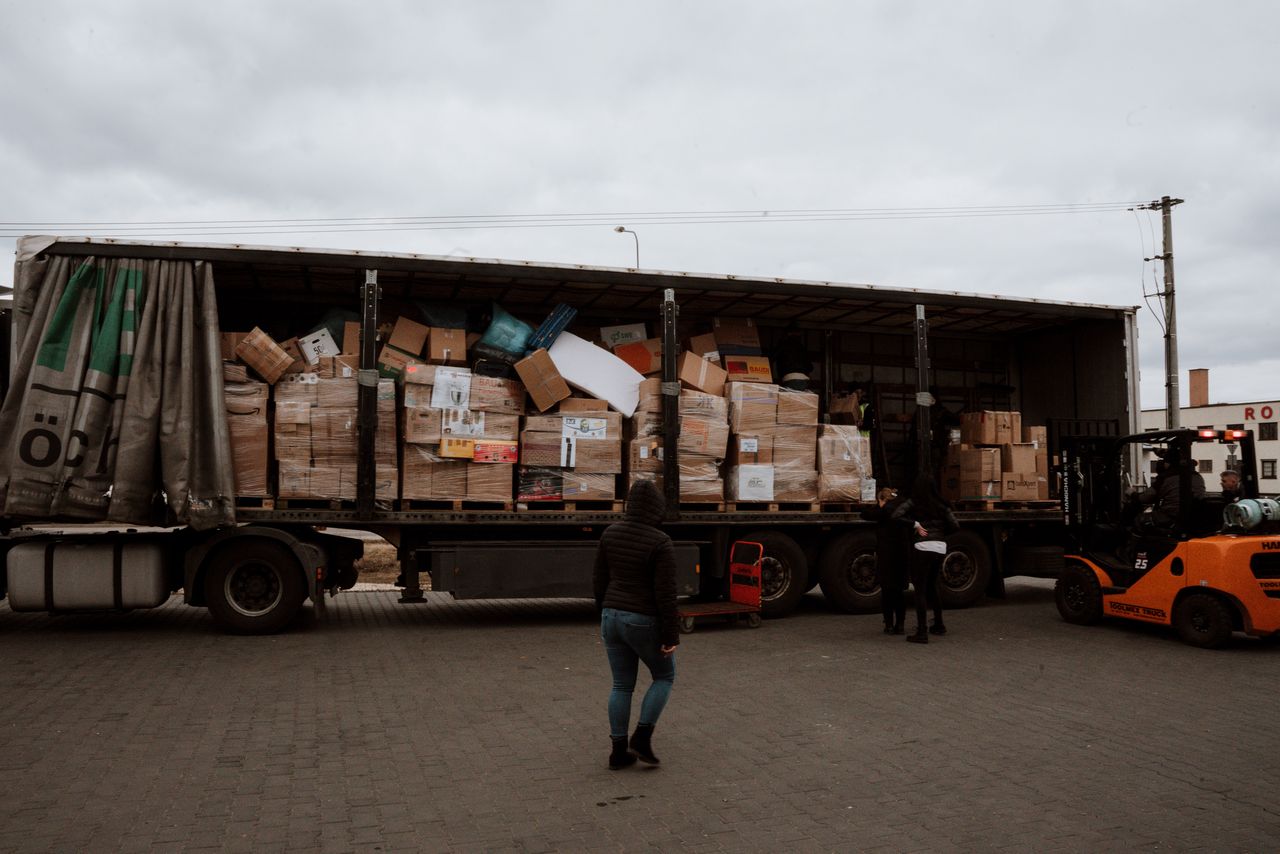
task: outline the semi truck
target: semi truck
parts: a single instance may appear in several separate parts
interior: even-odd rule
[[[763,545],[762,608],[765,617],[783,617],[817,587],[837,611],[858,612],[878,607],[873,526],[851,505],[688,504],[679,496],[677,358],[688,336],[706,331],[717,318],[752,319],[766,352],[784,338],[799,339],[814,361],[809,386],[827,401],[848,388],[868,389],[875,415],[875,468],[879,483],[903,486],[928,465],[934,437],[959,411],[1018,410],[1027,424],[1046,424],[1051,455],[1067,435],[1126,435],[1138,431],[1136,308],[861,284],[392,253],[117,240],[88,237],[29,237],[18,242],[14,308],[0,320],[6,391],[0,426],[13,432],[6,442],[28,442],[48,425],[18,424],[16,414],[33,381],[19,370],[24,347],[32,347],[39,290],[54,263],[75,271],[114,269],[116,282],[144,289],[181,279],[208,294],[207,305],[173,305],[192,341],[164,357],[197,388],[184,421],[154,410],[161,434],[190,432],[181,455],[200,457],[202,437],[227,429],[211,400],[222,391],[216,329],[261,328],[280,339],[303,333],[332,308],[347,309],[360,317],[357,500],[310,507],[272,501],[237,507],[210,524],[206,504],[172,488],[139,498],[166,503],[179,523],[155,528],[13,513],[0,519],[0,588],[14,610],[123,610],[160,605],[176,592],[232,632],[264,633],[282,630],[311,599],[314,609],[356,582],[361,540],[332,533],[337,528],[372,532],[396,546],[404,604],[425,603],[424,584],[459,598],[590,597],[592,558],[600,532],[621,517],[621,506],[423,506],[379,500],[375,487],[376,375],[380,324],[422,303],[497,305],[516,315],[541,318],[562,304],[576,308],[578,321],[599,326],[645,322],[662,337],[667,529],[679,546],[681,595],[714,599],[724,595],[730,547],[743,539]],[[1054,505],[984,503],[957,513],[963,531],[951,539],[939,585],[947,607],[965,607],[1003,591],[1003,578],[1016,575],[1056,576],[1062,564],[1062,514]],[[69,440],[65,449],[35,442],[27,448],[56,466],[88,451]],[[127,502],[124,484],[106,484],[102,501]],[[135,420],[120,441],[127,443],[149,423]],[[100,303],[99,323],[114,316]],[[169,461],[161,452],[156,479]]]

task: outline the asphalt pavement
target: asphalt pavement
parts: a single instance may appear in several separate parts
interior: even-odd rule
[[[881,634],[879,615],[839,616],[812,593],[797,615],[756,628],[708,624],[682,639],[672,700],[654,735],[661,767],[606,770],[608,670],[590,602],[457,602],[429,593],[427,605],[400,605],[392,591],[341,594],[321,620],[308,612],[284,635],[246,638],[221,635],[206,614],[175,599],[162,609],[125,615],[52,617],[0,611],[4,701],[0,705],[0,850],[7,851],[956,851],[1275,851],[1280,844],[1280,752],[1274,738],[1280,645],[1238,638],[1226,649],[1212,652],[1186,647],[1169,631],[1118,623],[1083,629],[1057,617],[1050,582],[1013,580],[1006,599],[948,615],[950,634],[921,647]]]

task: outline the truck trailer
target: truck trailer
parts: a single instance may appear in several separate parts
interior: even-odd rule
[[[763,545],[762,608],[765,617],[784,616],[815,587],[841,612],[877,608],[873,526],[861,519],[858,504],[689,503],[679,494],[677,358],[683,341],[720,319],[751,319],[768,351],[785,337],[799,341],[814,361],[810,386],[826,402],[848,387],[874,388],[876,473],[880,483],[905,487],[928,463],[934,427],[962,411],[1021,411],[1025,422],[1046,425],[1051,456],[1068,435],[1125,435],[1138,430],[1136,308],[855,284],[361,251],[30,237],[18,243],[14,309],[0,321],[7,392],[0,419],[8,443],[58,471],[48,481],[74,508],[78,480],[65,474],[88,453],[116,454],[149,430],[179,450],[130,449],[154,484],[113,483],[84,491],[83,505],[112,507],[86,526],[83,513],[24,514],[11,472],[0,468],[0,491],[8,490],[0,530],[0,590],[15,610],[120,610],[158,606],[179,590],[188,605],[208,607],[221,626],[244,634],[279,631],[310,598],[315,607],[355,583],[361,542],[326,529],[367,530],[396,545],[405,604],[424,603],[422,579],[457,598],[590,597],[593,550],[602,530],[621,517],[621,504],[427,505],[378,498],[374,456],[379,325],[421,303],[496,305],[515,315],[539,318],[567,304],[587,326],[645,322],[661,332],[667,528],[679,546],[681,595],[713,599],[723,596],[731,545],[744,539]],[[200,460],[227,424],[218,407],[222,389],[217,330],[260,328],[280,338],[302,334],[335,307],[360,317],[358,426],[360,439],[355,500],[314,506],[281,501],[235,502],[220,460]],[[181,398],[185,415],[175,419],[168,406],[131,407],[110,450],[71,434],[55,449],[51,424],[21,423],[25,395],[33,393],[29,367],[55,316],[38,316],[40,289],[57,263],[101,289],[95,316],[100,325],[174,282],[185,282],[188,300],[146,313],[153,323],[170,322],[168,351],[157,353],[153,373],[177,376],[165,400]],[[951,540],[939,590],[947,607],[964,607],[1001,592],[1008,575],[1056,576],[1062,564],[1062,514],[1053,505],[984,503],[957,512],[963,530]],[[167,524],[148,528],[114,510],[130,503],[167,512]],[[93,353],[106,375],[127,376],[130,354]],[[94,394],[117,406],[121,395],[88,387],[65,394]],[[147,374],[134,366],[132,396]],[[176,470],[178,487],[157,485]]]

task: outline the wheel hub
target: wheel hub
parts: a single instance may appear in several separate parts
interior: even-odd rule
[[[976,574],[976,569],[973,562],[968,555],[963,552],[951,552],[945,557],[940,574],[940,581],[943,586],[953,590],[964,590],[972,584]]]
[[[235,611],[245,616],[256,617],[268,613],[280,604],[283,594],[283,586],[276,569],[268,564],[256,561],[252,561],[236,566],[227,576],[225,586],[226,600]]]
[[[765,555],[762,560],[761,571],[761,600],[772,600],[778,598],[788,589],[790,582],[790,570],[776,557]]]
[[[873,595],[879,588],[879,583],[876,572],[877,557],[872,554],[859,554],[851,561],[846,569],[849,586],[860,594]]]

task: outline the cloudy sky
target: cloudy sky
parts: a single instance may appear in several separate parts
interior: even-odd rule
[[[1118,209],[1053,215],[920,217],[787,222],[777,211],[1089,205],[1179,197],[1174,226],[1182,367],[1209,367],[1215,401],[1274,400],[1280,242],[1280,60],[1275,45],[1280,5],[1264,2],[687,2],[324,2],[0,2],[0,233],[66,233],[420,252],[619,266],[634,264],[634,243],[615,223],[637,230],[642,267],[871,283],[1134,306],[1158,284],[1158,217]],[[614,213],[586,226],[285,232],[243,225],[126,231],[122,223]],[[1141,329],[1144,406],[1163,405],[1162,331],[1144,308]],[[646,221],[641,212],[771,211],[752,222],[679,224]]]

